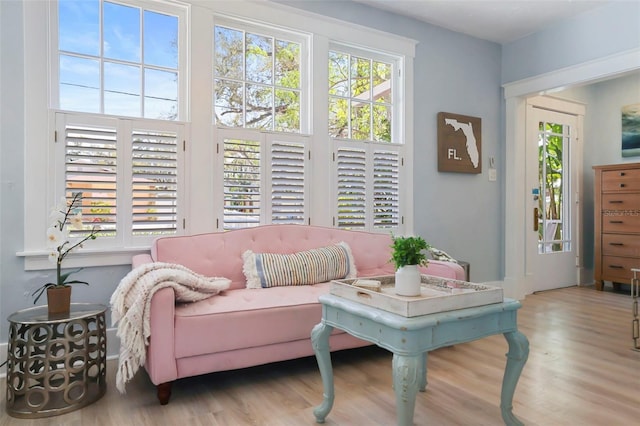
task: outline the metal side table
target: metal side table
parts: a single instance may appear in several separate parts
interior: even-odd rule
[[[52,317],[48,315],[47,306],[42,306],[21,310],[12,314],[7,318],[10,324],[7,363],[7,378],[6,409],[10,416],[21,418],[39,418],[63,414],[83,407],[101,398],[106,393],[106,333],[105,306],[95,304],[73,303],[69,314]]]

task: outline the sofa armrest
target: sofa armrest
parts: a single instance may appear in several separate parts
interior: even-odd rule
[[[150,254],[144,254],[134,255],[132,258],[132,269],[134,269],[140,265],[153,262],[153,259],[152,259]]]
[[[152,382],[156,385],[177,380],[177,369],[175,351],[175,292],[173,288],[168,287],[159,290],[154,294],[151,301],[150,316],[150,326],[151,334],[147,351],[145,367]]]
[[[427,268],[420,267],[421,273],[438,276],[445,278],[449,278],[458,280],[465,281],[466,275],[464,268],[460,265],[454,262],[449,262],[429,259]]]

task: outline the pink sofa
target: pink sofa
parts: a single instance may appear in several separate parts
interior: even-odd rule
[[[255,289],[246,289],[242,255],[247,249],[254,252],[289,253],[321,247],[344,241],[350,246],[359,277],[394,274],[394,266],[390,261],[390,235],[302,225],[269,225],[225,232],[160,238],[155,241],[149,254],[138,255],[133,258],[133,267],[153,261],[181,264],[203,275],[229,278],[232,282],[229,290],[200,302],[185,304],[175,302],[173,289],[165,288],[155,293],[151,303],[151,333],[145,367],[151,380],[157,387],[159,402],[166,405],[170,399],[172,382],[180,378],[314,355],[310,337],[311,330],[320,320],[322,311],[317,297],[328,292],[331,283]],[[432,260],[423,273],[464,280],[464,270],[457,264]],[[331,351],[364,346],[370,344],[337,330],[330,338]]]

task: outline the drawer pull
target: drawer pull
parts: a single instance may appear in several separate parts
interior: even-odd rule
[[[620,186],[620,188],[624,188],[626,185],[623,183],[621,183]]]
[[[620,220],[615,220],[617,221],[610,221],[611,224],[621,224],[624,222]]]
[[[608,244],[611,244],[609,245],[616,246],[622,246],[625,244],[616,242],[612,242]]]
[[[608,202],[611,204],[622,204],[623,202],[623,200],[612,200]]]
[[[613,269],[624,269],[624,267],[619,265],[610,265],[609,267]]]
[[[626,175],[626,173],[625,172],[621,172],[620,175],[621,177]]]

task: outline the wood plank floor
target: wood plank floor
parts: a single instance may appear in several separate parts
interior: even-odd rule
[[[626,286],[625,292],[616,292],[609,287],[602,293],[590,287],[573,287],[526,296],[519,314],[519,329],[530,339],[531,351],[514,396],[514,412],[526,425],[576,425],[613,426],[640,425],[640,352],[632,350],[631,327],[631,300]],[[120,395],[115,388],[115,360],[108,363],[108,392],[101,400],[78,411],[46,419],[25,420],[11,418],[6,414],[4,399],[0,408],[0,425],[38,426],[61,425],[126,425],[149,426],[155,425],[184,426],[255,425],[294,426],[315,424],[312,409],[322,401],[322,384],[314,357],[236,371],[218,373],[181,380],[174,385],[171,402],[166,406],[158,406],[154,388],[142,370],[128,386],[126,395]],[[501,425],[499,399],[507,345],[502,335],[430,352],[427,392],[418,394],[414,421],[416,425]],[[343,351],[333,355],[336,392],[335,404],[327,419],[326,425],[395,425],[395,407],[391,375],[391,354],[375,346],[356,350]]]

